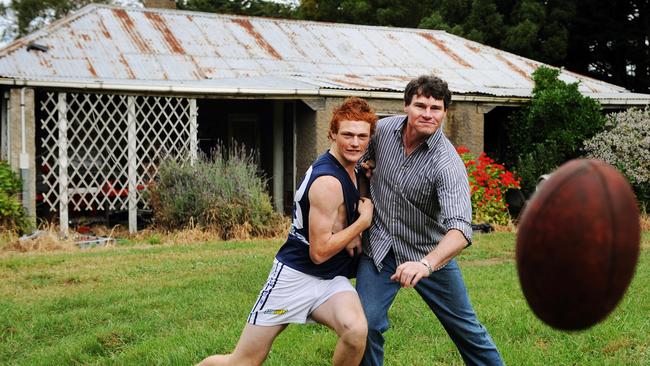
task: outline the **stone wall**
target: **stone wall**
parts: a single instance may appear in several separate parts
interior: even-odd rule
[[[450,107],[446,118],[443,124],[443,130],[446,136],[457,146],[462,145],[477,153],[483,151],[484,143],[484,114],[491,109],[474,102],[454,102]],[[344,98],[322,98],[317,106],[315,126],[316,130],[314,155],[310,157],[305,156],[301,158],[312,160],[329,147],[330,143],[328,139],[329,122],[334,108],[343,102]],[[402,100],[386,99],[373,99],[368,101],[379,115],[389,115],[404,114],[404,104]],[[302,153],[299,148],[298,152]]]

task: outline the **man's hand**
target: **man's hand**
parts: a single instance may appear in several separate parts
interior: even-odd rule
[[[390,279],[401,283],[401,286],[406,288],[413,287],[419,282],[419,280],[429,275],[429,271],[423,263],[419,262],[409,261],[411,262],[405,262],[400,265],[396,268],[396,272],[392,275]]]
[[[358,221],[364,226],[364,230],[371,226],[372,221],[372,217],[374,206],[371,199],[365,197],[361,197],[358,203],[358,208],[357,208],[359,215]]]
[[[359,216],[357,220],[364,228],[364,230],[371,226],[372,221],[372,217],[374,206],[372,202],[369,198],[361,197],[358,203],[358,209]],[[361,234],[351,240],[345,248],[350,256],[354,256],[360,253],[362,249]]]
[[[359,165],[365,170],[365,174],[368,179],[370,179],[372,177],[374,169],[376,165],[374,160],[367,160],[363,162]]]
[[[353,257],[358,254],[360,254],[362,250],[362,246],[361,235],[360,235],[356,237],[345,247],[345,248],[348,253],[351,257]]]

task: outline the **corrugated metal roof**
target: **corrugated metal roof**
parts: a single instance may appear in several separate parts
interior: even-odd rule
[[[187,92],[225,92],[237,90],[241,93],[286,93],[310,95],[327,91],[344,95],[355,91],[382,92],[399,97],[407,81],[420,74],[435,74],[446,80],[455,94],[519,98],[529,98],[533,85],[530,75],[541,63],[455,36],[442,31],[367,26],[223,15],[162,9],[130,9],[93,4],[64,19],[19,40],[0,50],[0,82],[27,85],[51,82],[74,87],[130,89],[183,90]],[[580,82],[580,91],[607,104],[650,104],[650,95],[631,93],[623,88],[563,70],[560,77],[567,82]],[[29,43],[47,46],[47,52],[27,49]]]

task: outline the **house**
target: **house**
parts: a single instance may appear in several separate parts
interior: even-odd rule
[[[455,144],[462,144],[477,152],[494,143],[489,131],[496,129],[505,110],[524,103],[530,96],[533,85],[530,74],[543,64],[440,31],[352,25],[212,14],[164,9],[132,9],[94,4],[14,42],[0,50],[0,142],[0,157],[21,171],[25,184],[24,204],[34,216],[37,201],[59,216],[62,230],[66,231],[70,212],[89,210],[129,210],[130,228],[136,230],[136,208],[146,206],[142,193],[155,175],[160,160],[169,156],[192,161],[198,151],[208,151],[221,142],[228,145],[235,141],[259,152],[259,168],[268,178],[276,210],[288,210],[296,184],[313,159],[328,147],[327,128],[332,108],[349,95],[367,97],[380,115],[403,113],[402,91],[409,79],[422,74],[436,74],[448,82],[455,96],[443,129]],[[581,92],[600,101],[607,109],[650,104],[650,95],[631,93],[623,88],[562,70],[561,78],[569,83],[579,81]]]

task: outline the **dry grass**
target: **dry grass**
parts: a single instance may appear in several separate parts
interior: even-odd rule
[[[46,224],[41,226],[38,231],[29,238],[25,239],[20,237],[13,232],[6,232],[0,239],[0,250],[4,251],[31,252],[64,251],[76,250],[75,238],[71,236],[67,238],[61,238],[57,226],[50,224]]]
[[[109,227],[101,225],[92,226],[87,234],[81,234],[76,232],[71,228],[69,236],[63,239],[59,234],[59,226],[52,224],[45,224],[40,227],[36,234],[28,238],[21,238],[13,232],[7,231],[0,233],[0,253],[25,252],[68,251],[80,250],[79,242],[91,238],[106,238],[126,241],[133,245],[186,245],[200,243],[221,241],[225,238],[223,231],[216,228],[206,228],[194,225],[182,230],[171,231],[148,228],[141,230],[134,234],[128,233],[128,228],[120,225]],[[252,226],[247,223],[241,224],[230,230],[229,240],[270,239],[283,239],[290,228],[290,219],[285,217],[280,222],[273,230],[268,232],[262,237],[252,235]],[[113,246],[115,241],[111,240],[106,242],[104,246]]]
[[[644,231],[650,231],[650,214],[646,213],[647,214],[641,214],[640,219],[641,230]]]
[[[154,228],[143,229],[134,234],[130,234],[127,227],[118,225],[113,227],[109,227],[98,225],[91,228],[90,234],[97,237],[119,239],[124,239],[134,245],[188,245],[198,243],[223,241],[223,232],[215,228],[206,228],[195,226],[176,231],[158,230]],[[0,233],[0,253],[15,252],[31,252],[68,251],[79,250],[78,241],[83,239],[84,235],[73,233],[67,238],[60,238],[58,225],[48,224],[40,227],[40,235],[28,240],[22,240],[14,233],[6,231]],[[251,225],[245,223],[231,231],[235,234],[228,239],[235,240],[262,239],[251,235]],[[273,232],[267,234],[264,238],[269,239],[284,239],[290,227],[290,219],[285,217]],[[516,227],[511,223],[507,225],[492,225],[496,232],[507,232],[516,233]],[[642,214],[640,218],[641,230],[646,232],[650,231],[650,214]]]
[[[491,224],[495,231],[496,232],[508,232],[515,233],[516,231],[516,226],[511,222],[510,221],[507,225],[493,224]]]

